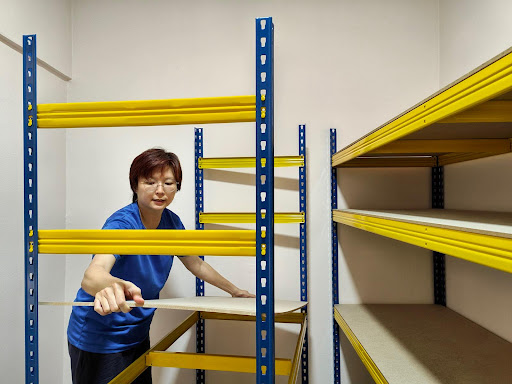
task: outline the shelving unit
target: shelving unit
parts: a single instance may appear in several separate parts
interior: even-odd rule
[[[331,129],[333,232],[333,290],[335,369],[335,383],[340,383],[338,325],[346,335],[375,381],[379,383],[492,383],[511,381],[512,371],[510,363],[512,344],[502,339],[445,307],[444,254],[512,273],[512,213],[444,210],[444,195],[443,166],[454,163],[512,152],[512,50],[509,49],[476,69],[340,151],[336,153],[336,131]],[[347,225],[434,251],[434,305],[339,305],[336,223]],[[432,210],[414,211],[338,210],[336,204],[336,167],[432,167]]]
[[[146,249],[153,236],[164,236],[165,243],[151,249],[153,254],[201,255],[206,254],[226,255],[233,254],[256,255],[257,279],[257,304],[256,317],[229,315],[216,315],[200,312],[193,313],[187,320],[117,377],[111,383],[129,383],[151,364],[190,368],[190,364],[197,364],[196,368],[229,367],[257,373],[257,383],[273,383],[277,374],[288,374],[292,383],[298,371],[302,343],[300,337],[293,361],[275,361],[274,321],[302,324],[301,337],[304,338],[306,327],[306,314],[274,315],[274,200],[273,171],[274,167],[273,124],[273,18],[257,18],[256,25],[256,95],[212,98],[52,104],[38,105],[36,87],[36,36],[31,35],[23,37],[24,105],[25,236],[26,362],[26,383],[35,384],[39,382],[38,339],[38,259],[39,253],[112,253],[123,254],[140,253],[140,247]],[[39,231],[37,217],[37,128],[70,128],[224,123],[233,122],[256,122],[256,211],[267,215],[256,215],[256,230],[238,234],[234,231],[141,231],[117,230],[113,233],[93,230],[79,231]],[[162,351],[200,319],[217,318],[256,321],[256,358],[235,358],[227,356],[204,356],[200,359],[182,354],[154,355],[158,351]],[[197,244],[186,249],[173,240],[185,238],[191,236]],[[133,244],[120,248],[111,244],[122,239],[136,240]],[[220,240],[224,237],[221,248],[211,240]]]
[[[203,158],[204,145],[202,128],[195,128],[195,187],[196,209],[196,230],[203,230],[205,224],[246,223],[256,223],[256,213],[222,212],[204,212],[204,169],[249,168],[256,168],[256,158],[244,157]],[[298,150],[299,156],[282,156],[274,158],[274,167],[299,167],[299,212],[286,212],[274,213],[274,223],[279,224],[290,223],[300,223],[300,283],[301,301],[307,302],[307,254],[306,229],[306,125],[299,125],[298,134],[299,141]],[[304,334],[299,336],[299,341],[302,345],[297,347],[301,354],[301,375],[303,384],[308,383],[308,356],[307,327],[304,327]],[[196,329],[196,353],[205,353],[205,328],[204,319],[199,319]],[[204,296],[204,282],[196,277],[196,296]],[[197,383],[204,383],[204,370],[196,371]],[[307,309],[303,308],[302,312],[306,320]],[[264,219],[266,214],[262,212],[260,217]]]

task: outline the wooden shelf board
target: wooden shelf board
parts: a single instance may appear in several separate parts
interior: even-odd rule
[[[512,213],[439,210],[405,211],[393,211],[333,210],[333,220],[337,222],[393,239],[442,253],[510,273],[512,273]]]
[[[482,234],[491,236],[512,238],[512,213],[504,212],[474,211],[439,209],[415,210],[364,210],[349,209],[341,211],[349,213],[389,219],[404,222],[440,228],[452,229],[467,232]]]
[[[336,153],[332,157],[332,167],[348,166],[362,156],[367,156],[375,152],[381,147],[403,139],[411,140],[482,139],[492,139],[496,138],[507,139],[512,138],[512,116],[506,107],[512,98],[512,50],[509,49],[460,79],[427,98]],[[498,154],[481,150],[488,156],[492,156]],[[458,161],[466,161],[471,158],[467,157]],[[350,166],[359,166],[355,164]]]
[[[336,320],[347,336],[374,378],[378,383],[401,384],[488,384],[509,382],[512,375],[512,344],[446,307],[435,305],[342,304],[334,306],[334,311]]]

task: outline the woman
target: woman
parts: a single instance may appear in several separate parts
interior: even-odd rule
[[[125,300],[133,300],[138,304],[143,304],[145,299],[157,299],[167,279],[173,263],[173,256],[155,255],[127,255],[95,254],[85,273],[75,301],[94,301],[94,307],[73,307],[68,328],[68,343],[74,384],[92,384],[107,383],[149,348],[149,328],[155,309],[145,308],[130,308]],[[129,176],[133,197],[133,203],[121,209],[107,219],[103,229],[185,229],[179,217],[167,208],[174,199],[176,192],[180,190],[182,179],[182,172],[179,160],[175,154],[159,149],[149,149],[135,158],[132,163]],[[207,263],[195,256],[181,256],[180,260],[195,276],[229,293],[234,297],[255,297],[248,292],[238,288],[223,277]],[[151,372],[149,367],[134,383],[142,384],[151,383]]]

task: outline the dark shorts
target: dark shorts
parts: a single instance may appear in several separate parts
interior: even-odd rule
[[[87,352],[77,348],[68,342],[68,347],[71,363],[72,380],[73,384],[106,384],[114,378],[134,361],[150,348],[150,342],[148,337],[144,342],[129,350],[117,353],[106,354]],[[152,384],[151,369],[149,366],[132,384]]]

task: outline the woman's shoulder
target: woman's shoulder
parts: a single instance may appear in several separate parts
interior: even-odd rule
[[[185,229],[185,228],[181,220],[177,214],[170,210],[170,209],[166,208],[163,214],[165,218],[165,225],[166,229]]]
[[[102,229],[138,229],[140,226],[140,219],[138,211],[138,207],[136,203],[132,203],[118,210],[111,215],[106,221]]]

